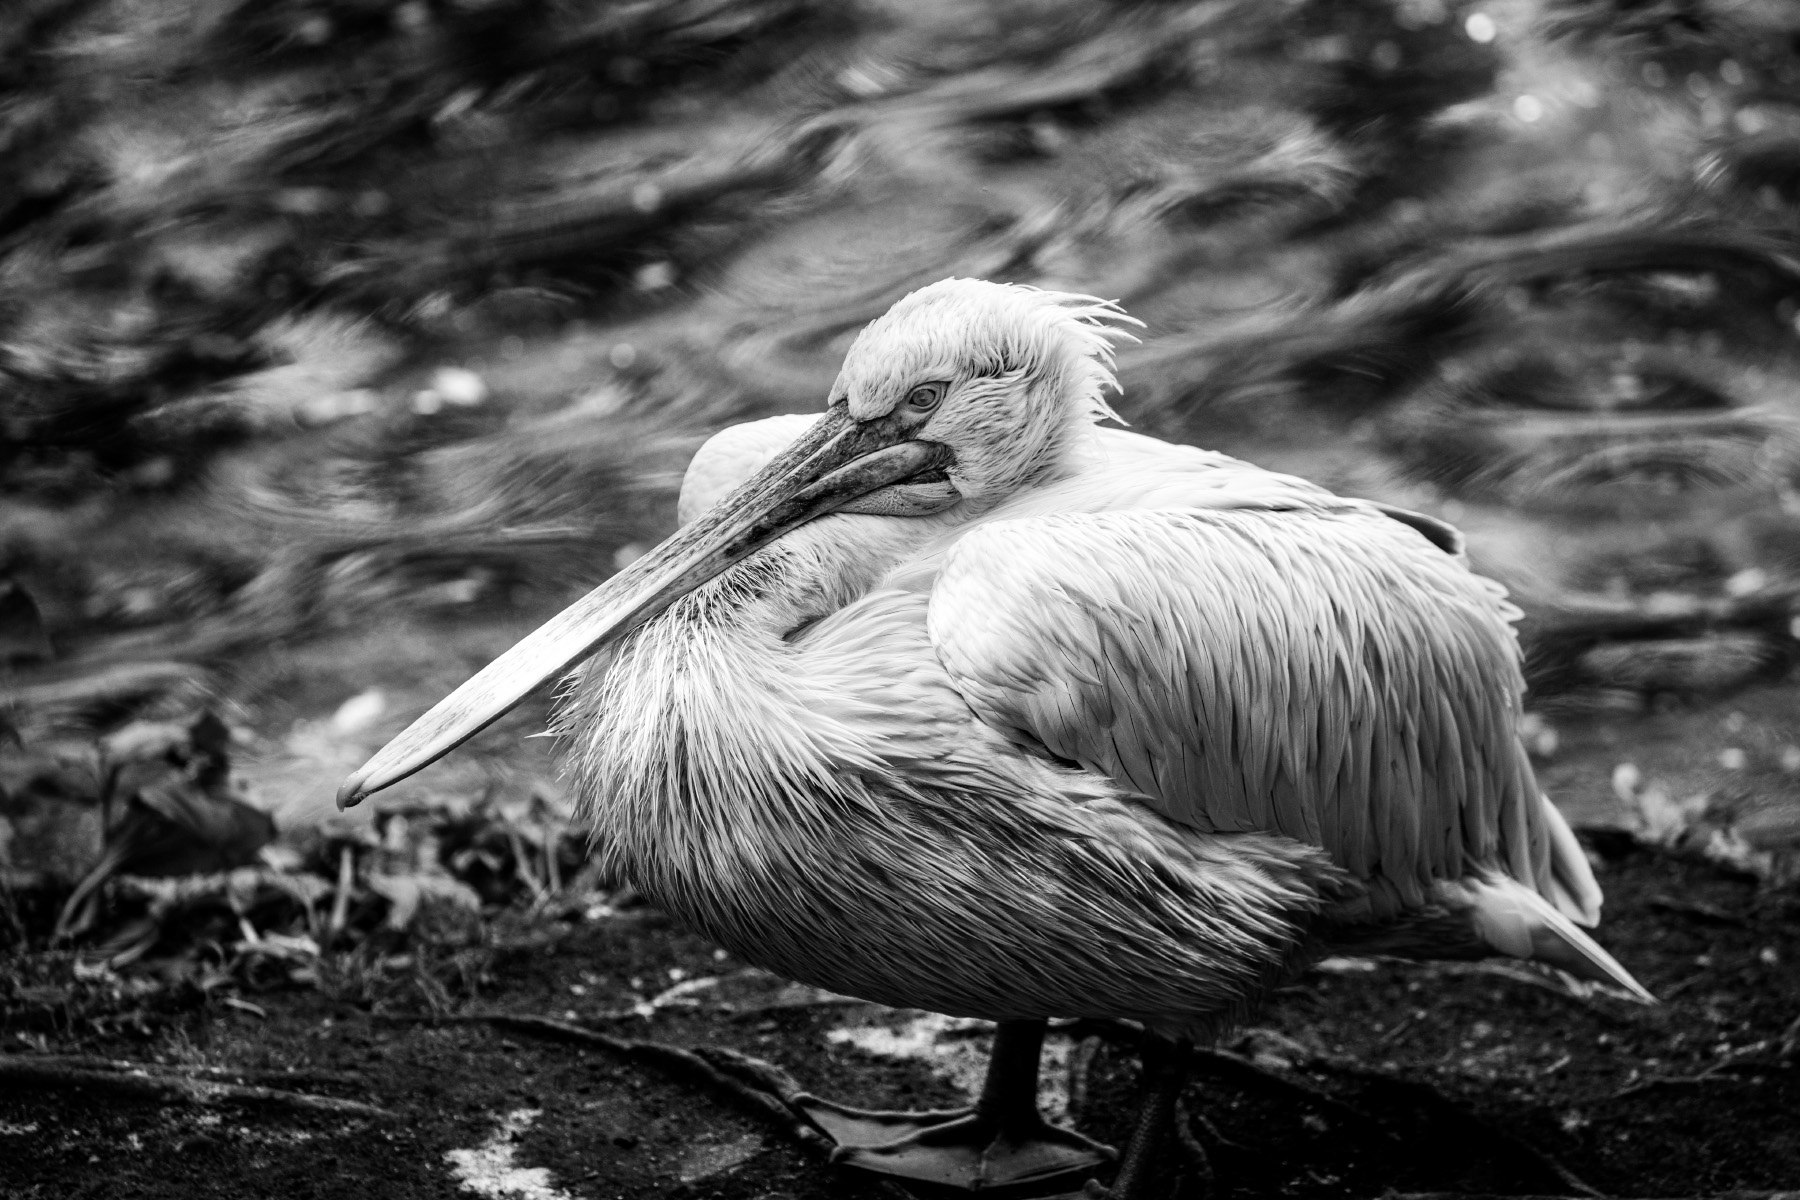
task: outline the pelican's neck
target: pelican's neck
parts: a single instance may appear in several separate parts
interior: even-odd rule
[[[719,604],[712,610],[713,632],[730,636],[771,636],[781,639],[863,597],[900,566],[972,519],[970,514],[961,510],[930,517],[894,517],[838,514],[821,518],[791,531],[717,579]]]
[[[798,669],[794,633],[865,595],[901,560],[941,533],[943,523],[929,518],[832,516],[796,529],[683,598],[584,669],[559,712],[558,728],[571,742],[570,764],[601,841],[624,853],[670,842],[718,845],[745,808],[806,810],[788,802],[803,791],[834,791],[841,771],[880,770],[879,753],[853,725],[832,680]]]

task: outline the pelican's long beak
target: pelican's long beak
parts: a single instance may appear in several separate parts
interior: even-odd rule
[[[557,675],[663,612],[677,599],[795,527],[843,507],[880,488],[950,466],[950,453],[943,445],[911,439],[895,419],[855,422],[840,402],[791,447],[704,514],[523,639],[423,715],[343,782],[336,798],[341,810],[437,761],[513,708],[543,681]]]

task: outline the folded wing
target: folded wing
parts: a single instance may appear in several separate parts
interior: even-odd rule
[[[1599,894],[1564,825],[1540,793],[1515,731],[1523,688],[1509,606],[1498,586],[1471,573],[1441,540],[1376,508],[1349,504],[1312,511],[1266,507],[1104,512],[997,521],[970,532],[951,549],[931,596],[929,632],[945,666],[977,716],[1017,741],[1107,776],[1141,796],[1168,819],[1204,832],[1272,832],[1324,847],[1339,864],[1369,882],[1372,918],[1422,904],[1436,883],[1497,871],[1531,889],[1577,920],[1593,921]]]

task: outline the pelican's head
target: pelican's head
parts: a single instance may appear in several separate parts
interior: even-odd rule
[[[884,424],[909,437],[946,448],[948,460],[943,469],[959,500],[982,506],[1032,482],[1053,462],[1072,431],[1112,415],[1104,394],[1117,386],[1112,372],[1113,338],[1130,337],[1118,324],[1139,324],[1112,303],[1088,296],[968,279],[947,279],[908,294],[857,336],[830,393],[831,406],[843,405],[846,418],[865,425]],[[873,511],[866,500],[857,511]]]
[[[948,279],[911,293],[860,332],[829,395],[827,412],[763,467],[662,543],[503,654],[404,731],[340,786],[339,806],[347,806],[435,761],[516,705],[536,686],[662,613],[676,600],[797,527],[833,512],[914,518],[960,510],[979,511],[1045,475],[1074,432],[1109,414],[1103,392],[1113,386],[1111,338],[1127,335],[1115,323],[1131,321],[1116,305],[1090,297],[974,280]]]

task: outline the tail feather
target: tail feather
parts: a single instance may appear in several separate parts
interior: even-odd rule
[[[1578,979],[1618,987],[1643,1004],[1657,1001],[1628,971],[1552,903],[1527,886],[1497,872],[1462,881],[1458,887],[1468,903],[1471,920],[1477,936],[1495,951],[1513,957],[1535,960],[1557,968]]]
[[[1565,818],[1547,797],[1541,799],[1543,817],[1550,844],[1549,878],[1540,881],[1540,889],[1563,915],[1578,925],[1592,927],[1598,923],[1602,901],[1602,894],[1583,849]]]

